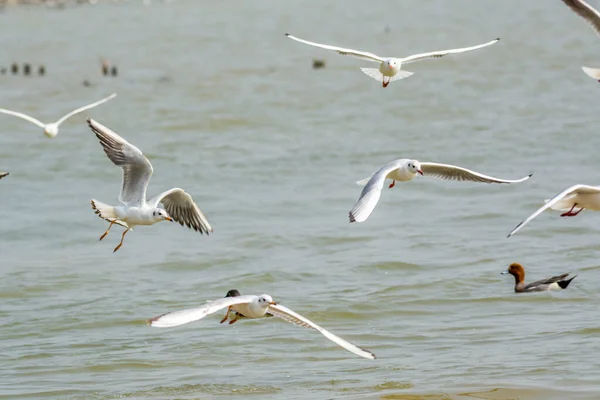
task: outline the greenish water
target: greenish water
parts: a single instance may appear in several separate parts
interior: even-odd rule
[[[505,235],[550,196],[575,183],[598,184],[598,86],[580,70],[580,65],[600,66],[600,43],[588,26],[560,2],[462,0],[359,2],[286,1],[200,2],[189,0],[145,7],[136,1],[56,9],[9,6],[0,16],[0,66],[26,62],[46,65],[46,77],[0,76],[0,105],[50,121],[77,107],[117,91],[118,98],[62,124],[58,137],[49,141],[35,125],[0,114],[0,169],[12,173],[0,182],[0,397],[8,399],[208,399],[215,398],[324,399],[597,399],[600,395],[600,339],[598,214],[588,211],[568,220],[548,211],[509,240]],[[84,121],[90,115],[145,151],[155,169],[148,195],[176,186],[187,189],[206,214],[216,233],[207,238],[173,223],[139,228],[127,235],[123,249],[111,253],[120,238],[118,226],[101,243],[97,240],[107,227],[90,209],[90,198],[116,203],[121,171],[110,163]],[[147,328],[143,320],[163,312],[191,307],[222,296],[232,287],[248,294],[265,293],[331,331],[377,354],[375,362],[355,357],[314,332],[273,319],[219,325],[221,313],[194,324],[165,330]],[[534,172],[533,179],[518,185],[498,186],[419,179],[386,190],[368,222],[350,225],[346,216],[361,191],[355,183],[389,160],[406,157],[455,164],[500,177],[515,178]],[[358,69],[368,63],[301,45],[283,37],[286,32],[313,40],[397,56],[482,43],[501,36],[500,43],[479,51],[407,66],[415,75],[384,89]],[[515,260],[525,265],[530,281],[569,271],[579,275],[566,291],[516,296],[512,290],[513,280],[499,273]],[[101,57],[119,66],[118,78],[100,76]],[[324,58],[327,68],[313,71],[312,58]]]

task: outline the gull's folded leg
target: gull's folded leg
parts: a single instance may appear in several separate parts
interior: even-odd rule
[[[390,189],[394,187],[395,185],[395,180],[393,180],[393,181],[389,186]]]
[[[239,318],[239,314],[236,314],[234,318],[229,321],[229,323],[230,325],[236,322]]]
[[[560,215],[562,217],[566,217],[575,216],[579,214],[583,209],[584,208],[579,209],[577,212],[573,212],[574,209],[577,205],[577,203],[574,203],[570,210]]]
[[[227,310],[227,312],[225,316],[220,322],[221,323],[225,322],[228,319],[230,311],[231,311],[231,306],[229,306]]]
[[[109,232],[111,228],[115,222],[115,220],[112,220],[108,228],[105,232],[100,238],[99,240],[101,241]]]
[[[130,229],[131,228],[128,228],[123,232],[121,241],[120,242],[113,251],[113,253],[117,251],[123,244],[123,241],[126,234]]]

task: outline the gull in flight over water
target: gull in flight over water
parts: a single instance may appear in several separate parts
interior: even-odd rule
[[[0,179],[4,178],[6,176],[10,174],[7,172],[0,172]]]
[[[111,228],[115,223],[126,228],[118,245],[113,252],[115,252],[122,246],[125,234],[135,226],[140,225],[151,225],[164,220],[177,222],[203,234],[213,232],[212,228],[203,214],[190,195],[180,188],[174,188],[164,192],[146,201],[147,187],[153,172],[152,165],[140,150],[117,134],[101,124],[91,119],[87,119],[88,124],[99,140],[108,158],[117,166],[121,167],[123,172],[123,180],[119,200],[124,205],[118,206],[113,206],[91,199],[92,208],[98,216],[110,222],[108,229],[100,238],[101,241],[109,232]],[[161,203],[165,209],[157,207]]]
[[[431,52],[412,55],[404,58],[388,57],[384,57],[378,56],[372,53],[308,41],[286,33],[285,35],[291,39],[309,45],[335,51],[343,55],[348,55],[365,60],[380,63],[379,68],[360,68],[366,75],[378,81],[381,81],[384,88],[388,86],[391,81],[398,80],[411,76],[413,72],[406,71],[401,69],[403,64],[434,58],[439,58],[451,54],[460,53],[478,49],[491,45],[499,41],[500,37],[486,43],[469,47]]]
[[[584,1],[582,0],[562,0],[570,9],[589,23],[594,31],[600,36],[600,13],[595,9]],[[583,66],[582,69],[587,75],[596,80],[600,82],[600,69]]]
[[[390,189],[395,186],[396,181],[407,181],[411,180],[418,174],[425,176],[431,176],[446,180],[467,181],[487,183],[517,183],[522,182],[530,178],[532,174],[520,179],[514,180],[508,180],[496,178],[460,167],[452,165],[429,162],[420,162],[416,160],[406,159],[399,159],[390,162],[379,169],[371,177],[356,182],[360,185],[365,185],[357,202],[349,213],[349,218],[350,222],[363,222],[368,218],[374,209],[378,202],[386,179],[391,179]]]
[[[506,236],[510,237],[525,226],[529,222],[548,208],[558,211],[562,211],[561,217],[569,217],[576,216],[586,208],[591,210],[600,211],[600,187],[578,184],[570,187],[548,200],[545,200],[546,204],[541,207],[528,217],[522,221]],[[578,209],[577,212],[573,210]]]
[[[229,292],[227,297],[221,298],[207,303],[201,307],[167,313],[147,320],[148,325],[161,328],[178,326],[199,320],[222,309],[227,309],[227,315],[221,322],[226,321],[232,308],[236,313],[236,317],[230,324],[236,321],[239,314],[247,318],[260,318],[270,314],[291,323],[316,330],[333,342],[347,350],[359,356],[370,359],[376,359],[375,355],[371,352],[363,349],[337,336],[288,308],[273,301],[272,297],[267,294],[259,295],[241,295],[234,289]]]
[[[98,101],[82,107],[72,111],[53,123],[44,124],[44,123],[32,117],[25,114],[5,109],[0,108],[0,113],[11,115],[21,118],[30,122],[42,128],[45,135],[50,138],[53,138],[57,136],[59,127],[64,121],[73,116],[77,114],[97,106],[106,102],[112,99],[118,95],[114,93],[109,96]]]

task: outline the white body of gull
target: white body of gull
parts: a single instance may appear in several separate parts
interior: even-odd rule
[[[594,31],[600,36],[600,13],[595,9],[584,1],[582,0],[563,0],[564,3],[573,11],[589,23]],[[596,68],[592,68],[583,66],[582,69],[587,75],[600,82],[600,69]]]
[[[396,181],[407,181],[411,180],[418,174],[426,176],[432,176],[446,180],[467,181],[487,183],[514,183],[523,182],[533,175],[532,174],[517,180],[508,180],[496,178],[489,176],[457,166],[430,162],[420,162],[416,160],[404,159],[399,159],[390,162],[379,169],[369,178],[356,182],[360,185],[365,185],[357,202],[349,213],[350,222],[361,222],[366,220],[370,215],[376,206],[381,194],[386,179],[391,179],[392,181],[388,188],[393,188]]]
[[[115,93],[114,93],[109,96],[98,101],[82,107],[72,111],[53,123],[49,123],[45,124],[38,120],[32,117],[25,114],[13,111],[0,108],[0,113],[11,115],[21,118],[30,122],[42,128],[45,135],[50,138],[54,138],[58,133],[58,129],[60,125],[66,120],[71,117],[77,114],[97,106],[106,102],[117,96]]]
[[[284,320],[305,327],[315,329],[327,338],[338,345],[351,352],[359,356],[370,359],[376,359],[374,354],[355,345],[335,335],[309,320],[286,307],[280,304],[275,303],[270,295],[264,294],[259,296],[251,295],[232,296],[219,299],[209,302],[201,307],[168,313],[152,318],[147,321],[148,325],[161,328],[178,326],[199,320],[222,309],[231,308],[237,312],[247,318],[260,318],[266,316],[267,313]]]
[[[146,192],[153,170],[151,163],[139,149],[106,127],[91,119],[88,119],[88,124],[99,140],[108,158],[116,165],[122,168],[123,172],[122,188],[119,197],[122,206],[111,206],[92,199],[91,204],[96,213],[102,218],[110,222],[108,229],[100,238],[101,241],[115,223],[125,227],[120,243],[113,251],[117,251],[122,245],[126,233],[136,225],[151,225],[164,220],[178,222],[201,233],[213,232],[212,228],[203,214],[190,195],[180,188],[173,188],[160,194],[146,201]],[[160,203],[164,204],[164,209],[157,207]]]
[[[560,217],[569,217],[578,215],[584,209],[600,211],[600,187],[578,184],[566,189],[549,200],[545,200],[546,204],[541,207],[528,217],[522,221],[509,233],[507,237],[511,236],[520,230],[525,225],[548,208],[558,211],[563,211]],[[573,210],[578,209],[577,212]]]
[[[478,49],[491,45],[500,40],[499,38],[483,44],[469,47],[431,52],[412,55],[404,58],[386,57],[378,56],[372,53],[329,45],[312,42],[291,35],[288,33],[284,34],[291,39],[309,45],[338,52],[339,54],[351,56],[365,60],[380,63],[379,68],[360,68],[366,75],[378,81],[381,81],[384,88],[388,86],[391,81],[402,79],[410,76],[414,73],[401,69],[403,64],[434,58],[439,58],[451,54],[460,53]]]
[[[8,175],[10,174],[7,172],[0,172],[0,179]]]

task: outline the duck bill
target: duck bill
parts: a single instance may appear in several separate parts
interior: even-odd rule
[[[502,275],[507,274],[508,274],[510,273],[506,270],[507,271],[502,271],[501,274],[504,274]]]

